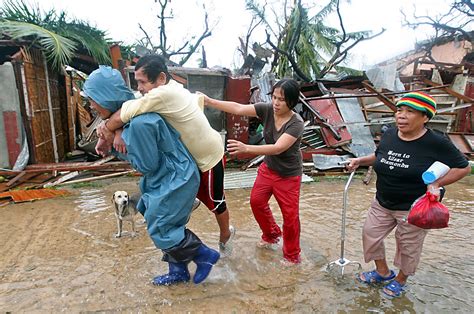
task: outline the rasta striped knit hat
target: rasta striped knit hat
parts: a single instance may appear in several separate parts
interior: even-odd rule
[[[411,92],[406,94],[397,102],[396,106],[398,107],[403,105],[408,106],[416,110],[421,111],[426,113],[429,119],[430,119],[435,115],[436,111],[436,103],[433,97],[432,97],[426,93],[422,92]]]

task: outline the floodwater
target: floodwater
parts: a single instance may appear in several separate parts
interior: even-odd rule
[[[470,312],[474,309],[474,244],[471,237],[474,232],[474,175],[448,187],[445,203],[451,211],[450,228],[430,231],[426,239],[421,261],[417,274],[409,279],[408,291],[400,298],[391,300],[382,297],[379,287],[367,287],[354,280],[355,268],[346,268],[344,277],[340,277],[340,268],[335,267],[329,272],[325,272],[326,264],[339,258],[342,197],[347,177],[340,179],[323,179],[310,184],[303,184],[301,196],[301,241],[303,262],[299,266],[287,268],[280,265],[281,251],[269,251],[255,248],[260,236],[257,225],[249,208],[249,189],[229,190],[227,194],[232,223],[237,230],[233,257],[219,260],[206,281],[201,285],[185,284],[169,287],[155,287],[150,282],[151,278],[167,270],[166,264],[160,261],[161,253],[154,248],[138,215],[138,236],[132,237],[128,231],[121,238],[115,238],[116,225],[111,203],[111,195],[116,190],[137,191],[137,178],[122,178],[97,182],[90,186],[69,189],[73,195],[62,198],[10,205],[0,208],[0,240],[2,251],[0,258],[0,312],[79,312],[90,311],[113,312],[294,312],[298,313],[319,312],[435,313]],[[373,182],[366,187],[357,176],[349,189],[345,254],[349,260],[362,262],[363,270],[370,270],[373,265],[363,263],[361,243],[361,230],[368,206],[375,192]],[[202,206],[193,213],[189,226],[206,244],[217,248],[218,230],[213,215]],[[394,238],[392,234],[386,244],[390,265],[394,254]],[[272,198],[275,215],[281,223],[281,216]],[[130,231],[130,225],[126,223],[124,229]]]

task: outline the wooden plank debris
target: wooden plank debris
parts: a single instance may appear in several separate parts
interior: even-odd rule
[[[59,183],[56,185],[61,185],[72,184],[88,182],[93,181],[110,178],[124,175],[131,174],[135,172],[135,170],[129,170],[127,171],[114,173],[105,175],[92,177],[88,178],[80,179],[69,181]]]
[[[362,83],[366,89],[370,91],[371,92],[375,93],[378,95],[376,97],[378,98],[388,107],[394,112],[398,111],[397,110],[397,108],[395,104],[387,97],[383,94],[377,91],[374,87],[370,85],[368,81],[363,81]]]
[[[432,81],[425,78],[422,79],[425,84],[430,85],[434,87],[436,87],[457,98],[464,101],[466,103],[474,104],[474,99],[471,98],[465,95],[458,93],[450,88],[446,87],[442,87],[442,84],[437,83]]]
[[[79,175],[79,171],[73,171],[63,176],[56,181],[47,183],[43,186],[44,188],[51,187],[55,186],[73,178],[78,176]],[[92,162],[92,166],[101,165],[115,158],[115,156],[108,156],[106,157],[101,159],[93,163]]]
[[[27,167],[24,171],[28,173],[41,173],[59,171],[75,171],[94,170],[98,170],[107,168],[110,169],[122,170],[131,169],[130,163],[126,162],[120,161],[118,162],[110,162],[105,164],[97,165],[93,165],[93,163],[89,163],[85,162],[81,165],[75,166],[70,166],[60,165],[56,167],[37,168],[31,169]],[[0,175],[5,176],[17,175],[22,171],[0,171]]]

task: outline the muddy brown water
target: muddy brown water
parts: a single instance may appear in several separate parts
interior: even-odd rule
[[[325,180],[302,185],[301,202],[301,243],[304,261],[297,267],[285,268],[280,265],[281,251],[267,251],[256,248],[260,233],[249,207],[249,189],[230,190],[226,192],[231,213],[231,222],[237,229],[233,256],[219,261],[206,281],[201,285],[185,284],[169,287],[155,287],[150,282],[152,277],[167,270],[166,264],[160,261],[161,253],[155,249],[147,234],[143,224],[138,224],[139,235],[132,238],[128,232],[118,239],[114,237],[116,226],[110,200],[114,190],[138,191],[136,178],[122,178],[99,182],[79,188],[68,188],[73,194],[67,197],[6,206],[1,208],[0,231],[1,256],[0,261],[0,312],[73,312],[94,311],[117,312],[318,312],[429,312],[433,313],[470,312],[474,309],[474,244],[472,240],[474,229],[474,175],[448,187],[445,203],[451,210],[450,228],[430,231],[426,239],[419,270],[409,281],[408,291],[401,298],[389,300],[381,296],[380,287],[367,287],[354,280],[355,268],[347,268],[345,277],[340,277],[338,266],[331,272],[324,271],[327,264],[339,258],[342,197],[346,178]],[[375,193],[374,183],[365,186],[358,177],[349,189],[345,254],[348,259],[361,262],[365,270],[372,269],[372,264],[363,263],[361,243],[361,229],[368,206]],[[192,216],[189,226],[210,246],[217,248],[218,230],[213,216],[202,205]],[[394,254],[394,238],[392,234],[386,244],[390,265]],[[280,223],[282,218],[272,198],[273,211]],[[124,228],[129,231],[130,227],[127,223]]]

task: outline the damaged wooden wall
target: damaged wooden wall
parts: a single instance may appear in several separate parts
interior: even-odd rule
[[[59,81],[64,78],[57,72],[48,67],[45,58],[39,49],[30,49],[26,52],[23,48],[15,60],[15,74],[22,105],[22,112],[23,120],[26,130],[30,153],[30,163],[46,162],[56,162],[63,159],[70,146],[68,131],[68,110],[67,106],[64,82]]]

